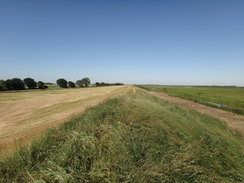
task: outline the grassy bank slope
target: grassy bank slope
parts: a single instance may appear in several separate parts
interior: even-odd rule
[[[190,87],[184,86],[169,86],[149,85],[145,85],[143,86],[138,86],[140,87],[147,90],[163,92],[168,94],[171,96],[175,96],[181,98],[186,99],[202,104],[216,108],[222,109],[228,111],[241,115],[244,115],[244,87],[200,87],[194,86]]]
[[[131,90],[128,94],[111,100],[97,107],[88,110],[85,115],[63,124],[60,129],[49,131],[44,138],[37,143],[32,144],[28,149],[22,149],[13,156],[9,158],[0,161],[0,182],[146,182],[239,182],[244,181],[244,161],[243,156],[244,146],[242,140],[238,135],[228,129],[222,122],[208,116],[180,108],[175,105],[161,100],[151,95],[144,91],[139,90],[135,92]]]

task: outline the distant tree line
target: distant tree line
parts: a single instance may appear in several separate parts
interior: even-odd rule
[[[0,91],[11,90],[22,90],[26,89],[27,86],[29,90],[30,89],[44,89],[49,88],[41,81],[36,82],[34,79],[30,78],[26,78],[23,80],[22,80],[18,78],[12,78],[14,79],[0,80]]]
[[[90,79],[87,77],[84,78],[80,80],[77,80],[76,83],[75,83],[71,81],[67,82],[68,81],[63,78],[61,78],[56,81],[57,85],[58,85],[62,88],[66,88],[70,87],[71,88],[75,88],[77,84],[80,87],[88,87],[91,83]],[[99,87],[100,86],[114,86],[123,85],[123,83],[114,83],[96,82],[93,86]]]
[[[76,86],[74,82],[65,80],[64,78],[61,78],[56,81],[57,85],[59,85],[59,87],[64,88],[69,88],[67,87],[73,88],[77,87]],[[87,77],[84,78],[80,80],[77,80],[76,83],[79,87],[88,87],[90,83],[90,79]]]
[[[103,82],[99,83],[101,82],[97,82],[93,85],[97,87],[102,86],[114,86],[125,85],[122,83],[105,83]]]
[[[22,80],[18,78],[9,79],[5,80],[0,80],[0,91],[13,90],[25,90],[27,86],[28,89],[45,89],[49,87],[44,83],[41,81],[36,82],[34,79],[28,77]],[[76,83],[72,82],[73,81],[68,81],[63,78],[58,79],[56,82],[58,86],[62,88],[66,88],[70,87],[71,88],[75,88],[77,84],[80,87],[88,87],[91,83],[90,79],[87,77],[83,77],[85,78],[76,81]],[[123,83],[114,83],[96,82],[93,86],[99,87],[100,86],[114,86],[123,85]],[[48,84],[53,84],[51,83],[45,83]]]

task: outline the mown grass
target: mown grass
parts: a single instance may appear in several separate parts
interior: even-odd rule
[[[13,155],[0,161],[0,182],[141,182],[240,182],[244,181],[244,161],[243,157],[244,147],[243,140],[237,132],[232,131],[222,122],[214,118],[192,111],[181,108],[175,105],[159,99],[139,89],[135,93],[131,90],[129,93],[118,98],[111,99],[105,103],[98,106],[87,111],[85,115],[63,124],[60,128],[49,130],[45,136],[39,141],[32,144],[27,148],[22,148]]]
[[[142,86],[138,86],[140,87],[147,90],[154,91],[158,91],[166,93],[172,96],[180,97],[181,98],[186,99],[202,104],[212,107],[221,109],[235,113],[240,115],[244,115],[244,87],[198,87],[194,86],[190,87],[184,86],[164,86],[148,85],[144,85]]]

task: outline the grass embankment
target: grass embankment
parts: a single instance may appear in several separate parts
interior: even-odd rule
[[[202,104],[212,107],[221,109],[235,113],[244,116],[244,87],[200,87],[194,86],[190,87],[182,86],[164,86],[148,85],[144,85],[142,86],[138,86],[141,88],[152,91],[157,91],[166,93],[170,95],[189,100]]]
[[[244,146],[241,137],[233,131],[229,130],[227,126],[217,119],[196,112],[183,109],[175,105],[159,99],[139,89],[135,92],[131,90],[129,93],[118,98],[111,99],[105,103],[98,106],[87,111],[85,115],[65,123],[58,129],[51,130],[38,142],[32,144],[28,149],[24,148],[17,152],[9,158],[0,161],[0,182],[121,182],[239,182],[244,181],[244,161],[243,156]]]

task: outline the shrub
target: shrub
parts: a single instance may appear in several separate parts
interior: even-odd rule
[[[8,78],[5,82],[5,86],[7,90],[11,90],[12,89],[11,84],[11,80],[9,79]]]
[[[67,81],[65,79],[61,78],[57,80],[56,83],[62,88],[68,88],[67,83]]]
[[[76,84],[80,86],[78,87],[88,87],[88,86],[90,83],[90,79],[87,77],[84,78],[80,80],[78,80],[77,79]]]
[[[75,88],[75,83],[71,81],[69,81],[68,84],[69,87],[74,88]]]
[[[43,89],[47,88],[47,85],[46,87],[42,81],[38,81],[38,87],[39,89]]]
[[[0,80],[0,91],[2,91],[6,90],[5,81],[4,80]]]
[[[79,87],[83,87],[83,82],[81,80],[77,80],[76,83]]]
[[[1,84],[0,86],[0,91],[4,91],[5,90],[3,86]]]
[[[24,83],[21,79],[17,78],[15,78],[11,80],[11,89],[16,90],[21,90],[25,89]]]
[[[90,83],[90,79],[87,77],[86,77],[81,80],[82,82],[85,86],[85,88],[86,86],[87,88]]]
[[[35,79],[30,78],[26,78],[23,80],[25,84],[26,84],[29,89],[33,89],[33,88],[37,87],[37,83],[33,80]]]
[[[101,85],[98,81],[97,83],[96,81],[95,86],[97,86],[97,87]]]

